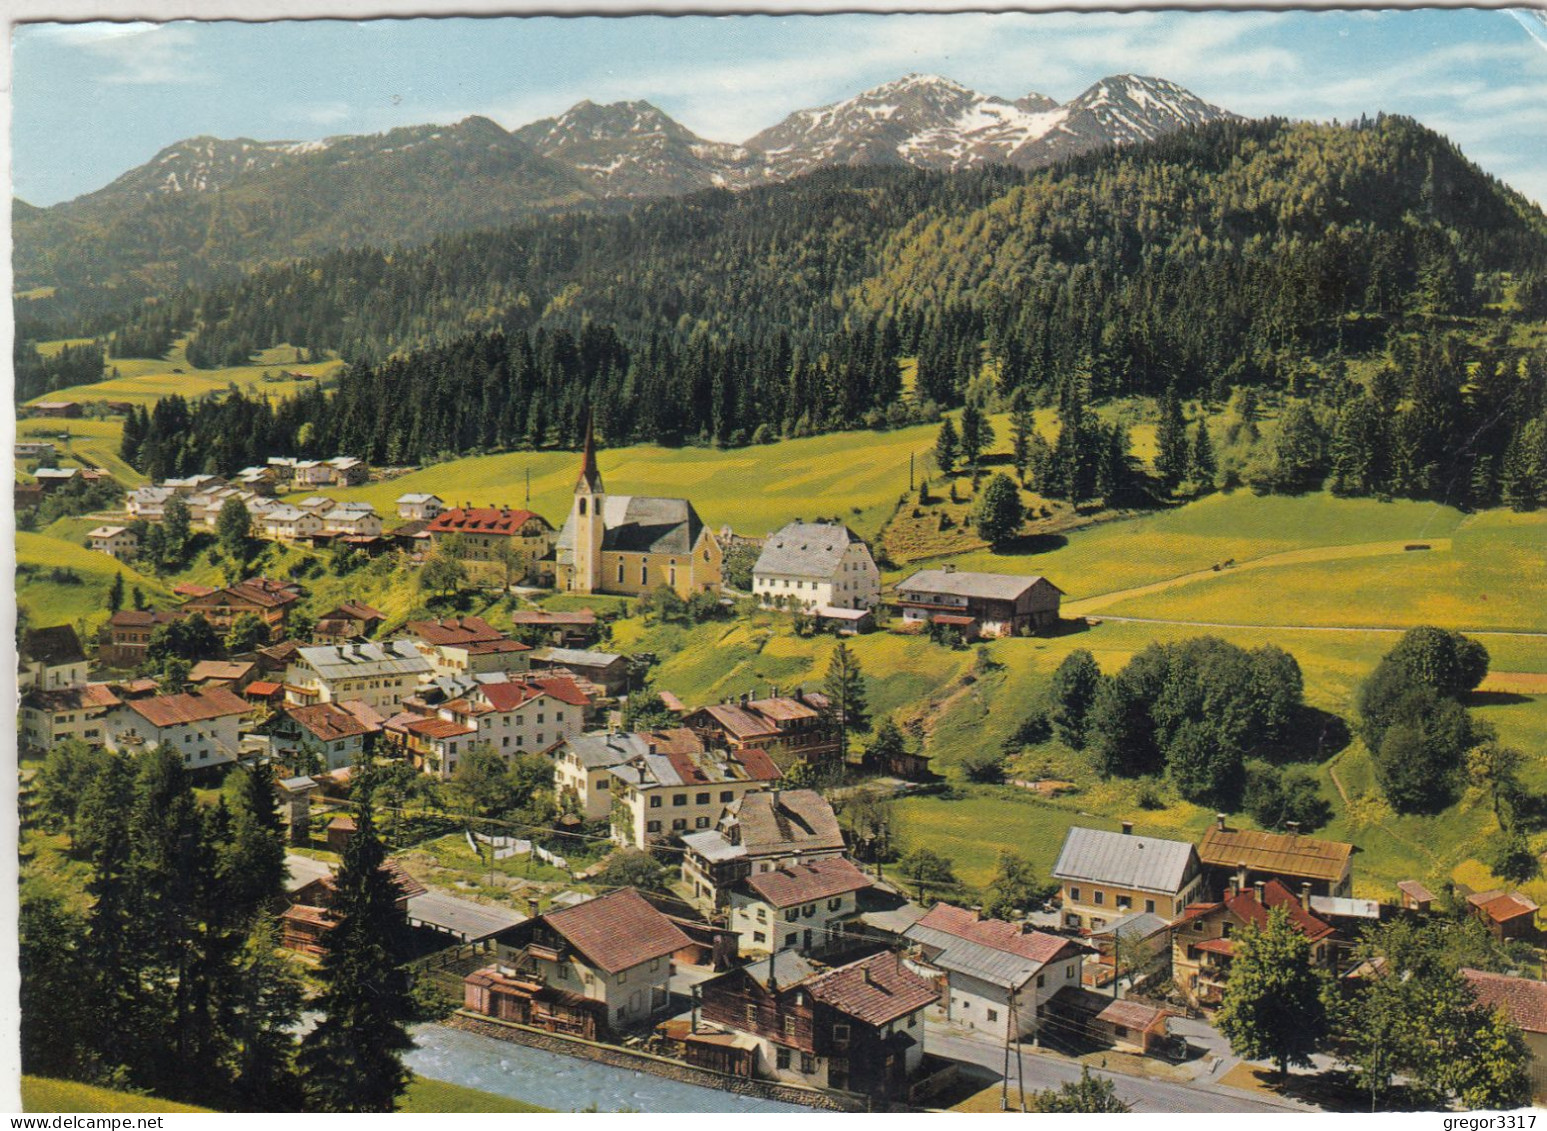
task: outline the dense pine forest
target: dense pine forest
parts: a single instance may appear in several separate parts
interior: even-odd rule
[[[164,403],[126,428],[124,456],[150,474],[236,466],[271,453],[345,450],[391,464],[501,448],[575,444],[584,415],[593,409],[605,440],[734,445],[805,433],[921,420],[969,401],[993,408],[1143,395],[1220,403],[1242,388],[1290,398],[1271,489],[1303,489],[1329,477],[1345,493],[1439,498],[1466,505],[1535,504],[1545,469],[1543,361],[1514,328],[1547,316],[1547,218],[1432,132],[1407,119],[1385,117],[1347,125],[1225,121],[1029,173],[999,168],[950,175],[881,168],[835,169],[745,193],[711,192],[645,204],[624,215],[550,218],[392,251],[352,250],[251,273],[239,282],[146,304],[118,327],[114,350],[161,346],[190,331],[189,362],[208,367],[244,363],[254,350],[283,343],[350,359],[337,391],[277,406],[232,395],[219,404]],[[915,387],[903,398],[900,359],[917,358]]]

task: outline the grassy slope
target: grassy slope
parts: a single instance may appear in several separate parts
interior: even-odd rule
[[[31,564],[47,569],[57,566],[73,569],[82,578],[79,585],[61,584],[40,576],[24,580],[17,587],[18,601],[26,608],[35,626],[71,622],[84,618],[93,627],[107,618],[106,591],[115,573],[123,572],[126,588],[138,585],[153,604],[169,601],[170,586],[100,553],[85,548],[79,541],[40,533],[16,532],[16,557],[18,565]],[[80,525],[80,520],[70,520],[72,525]],[[57,522],[51,529],[59,529]]]
[[[176,394],[191,398],[209,392],[224,391],[231,383],[246,391],[283,399],[311,386],[311,382],[263,381],[265,370],[275,374],[282,370],[327,378],[341,368],[343,363],[335,360],[310,363],[295,363],[295,349],[283,346],[260,352],[255,363],[245,366],[205,370],[188,366],[183,342],[176,343],[164,359],[109,358],[105,364],[105,380],[54,390],[33,400],[117,400],[150,406],[160,397]],[[42,350],[56,349],[64,343],[43,343]],[[119,376],[110,375],[115,368]]]

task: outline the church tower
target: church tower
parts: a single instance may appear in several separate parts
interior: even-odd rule
[[[582,465],[574,491],[571,520],[574,537],[573,552],[574,556],[573,589],[587,593],[600,591],[603,584],[602,549],[605,531],[604,520],[605,489],[596,462],[592,421],[588,413]]]

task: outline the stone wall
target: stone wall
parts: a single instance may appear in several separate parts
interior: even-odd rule
[[[866,1106],[860,1098],[811,1090],[772,1082],[731,1076],[652,1054],[566,1037],[525,1026],[500,1021],[462,1010],[440,1022],[446,1026],[563,1055],[583,1058],[621,1068],[647,1072],[684,1083],[830,1111],[865,1111]]]

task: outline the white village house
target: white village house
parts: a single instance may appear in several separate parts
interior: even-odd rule
[[[431,672],[431,665],[409,641],[391,641],[386,643],[351,644],[300,648],[286,672],[286,699],[291,702],[360,700],[384,715],[401,710],[401,704]]]
[[[862,610],[874,607],[880,599],[880,574],[867,545],[843,524],[794,522],[768,537],[753,570],[753,593],[765,606],[781,600],[810,612],[826,608]]]

